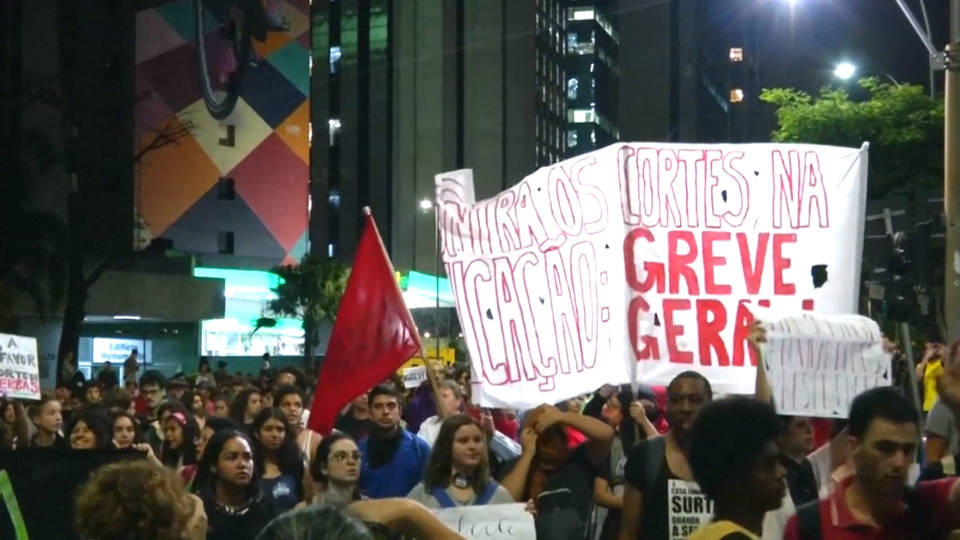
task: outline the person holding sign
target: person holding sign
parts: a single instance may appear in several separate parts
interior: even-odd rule
[[[712,503],[713,521],[689,536],[689,540],[760,540],[765,512],[779,508],[786,491],[784,481],[785,469],[781,463],[777,440],[780,430],[779,421],[772,407],[747,397],[731,397],[705,405],[690,429],[690,467],[702,491]],[[689,525],[671,522],[670,537],[686,536]],[[672,500],[671,504],[684,506],[688,500]]]
[[[787,524],[784,538],[788,540],[825,539],[888,538],[901,540],[945,538],[951,530],[960,527],[960,482],[955,478],[919,483],[913,488],[906,488],[908,470],[915,457],[920,441],[920,428],[918,415],[911,402],[898,391],[890,387],[878,387],[861,393],[853,400],[849,415],[849,430],[850,452],[854,465],[854,475],[839,484],[828,499],[801,506]],[[945,368],[939,387],[941,398],[955,410],[960,410],[960,368]]]
[[[585,536],[587,525],[593,506],[594,481],[600,465],[608,457],[614,433],[612,428],[601,420],[570,412],[562,412],[551,405],[541,405],[527,414],[522,435],[522,455],[504,467],[507,472],[501,482],[517,502],[534,500],[537,513],[536,528],[538,538],[581,538]],[[567,427],[580,431],[588,440],[575,448],[568,447]]]
[[[712,401],[712,391],[709,381],[696,371],[686,371],[676,376],[667,387],[668,401],[666,413],[671,429],[663,436],[647,439],[629,450],[625,471],[627,486],[624,494],[620,540],[651,539],[677,539],[685,537],[671,534],[671,523],[698,526],[710,520],[709,504],[694,481],[688,459],[690,430],[701,408]]]
[[[422,503],[428,508],[450,508],[458,506],[479,506],[489,504],[509,504],[515,502],[509,492],[490,478],[487,437],[480,424],[467,415],[457,414],[445,420],[436,439],[427,467],[424,481],[413,489],[407,497]]]

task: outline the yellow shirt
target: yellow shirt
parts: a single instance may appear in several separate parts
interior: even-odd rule
[[[934,361],[928,362],[925,369],[923,379],[923,411],[928,412],[932,409],[938,399],[938,395],[936,387],[937,378],[943,371],[942,363],[939,358]]]
[[[740,533],[742,537],[751,540],[760,540],[759,536],[731,521],[720,521],[713,522],[701,528],[687,538],[690,540],[720,540],[728,535],[736,533]]]

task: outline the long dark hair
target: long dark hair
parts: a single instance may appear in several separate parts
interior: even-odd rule
[[[302,453],[297,445],[295,436],[283,412],[277,408],[271,407],[261,410],[254,422],[252,428],[255,447],[255,457],[258,468],[261,472],[265,471],[266,449],[260,439],[260,429],[268,420],[273,419],[281,422],[285,430],[284,440],[276,453],[276,461],[281,473],[294,475],[298,480],[302,480],[305,469]]]
[[[196,448],[196,440],[199,436],[199,428],[191,413],[178,403],[171,408],[171,415],[163,423],[160,430],[165,431],[164,425],[170,421],[176,421],[182,430],[182,441],[179,449],[171,448],[169,440],[165,439],[161,449],[161,461],[165,466],[176,467],[182,458],[183,465],[192,465],[197,463]]]
[[[251,395],[256,394],[261,394],[261,391],[255,387],[247,387],[238,393],[230,405],[229,412],[229,417],[239,424],[241,425],[245,425],[245,411]]]
[[[111,409],[110,416],[112,422],[111,427],[111,440],[113,440],[116,422],[120,417],[130,419],[134,429],[134,435],[133,444],[139,444],[144,442],[141,432],[140,423],[136,417],[125,410],[121,409]]]
[[[108,447],[112,442],[112,422],[105,412],[102,408],[86,408],[75,414],[67,425],[64,433],[68,446],[70,437],[75,426],[82,421],[93,432],[96,439],[96,449],[103,449]]]
[[[426,469],[424,479],[424,484],[428,491],[437,488],[446,488],[450,483],[450,478],[453,466],[452,449],[456,433],[461,427],[468,425],[476,426],[484,436],[485,445],[489,444],[485,433],[479,423],[469,416],[464,414],[457,414],[444,421],[432,450]],[[486,449],[481,452],[481,460],[472,479],[472,484],[475,491],[479,493],[485,489],[490,479],[488,456]]]
[[[243,440],[253,449],[254,445],[248,436],[242,431],[235,429],[225,429],[217,432],[210,440],[199,462],[193,485],[193,492],[199,495],[213,496],[215,492],[215,484],[217,476],[214,470],[225,445],[231,439],[238,438]],[[260,471],[254,458],[254,471],[245,493],[245,497],[248,502],[260,496]]]

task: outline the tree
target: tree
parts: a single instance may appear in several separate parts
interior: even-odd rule
[[[774,141],[810,143],[857,147],[864,141],[870,141],[868,197],[881,198],[900,195],[910,196],[917,188],[934,188],[943,184],[943,103],[930,98],[921,85],[892,85],[871,77],[859,80],[859,85],[869,95],[867,100],[853,101],[845,89],[824,87],[816,97],[792,88],[764,89],[759,96],[762,101],[775,105],[778,126],[771,136]]]
[[[305,255],[297,266],[289,265],[275,267],[272,271],[281,278],[281,282],[274,290],[278,297],[269,303],[269,310],[278,316],[297,318],[301,319],[304,332],[304,353],[306,366],[312,364],[317,329],[322,322],[334,323],[346,286],[349,269],[339,261],[314,255]]]

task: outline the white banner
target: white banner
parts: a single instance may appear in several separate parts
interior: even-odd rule
[[[776,315],[772,310],[755,313],[766,331],[767,344],[764,348],[764,361],[767,377],[778,413],[788,415],[839,418],[847,418],[851,401],[857,394],[874,387],[891,385],[892,372],[890,355],[883,350],[881,330],[872,319],[856,315],[839,315],[829,316],[813,314]]]
[[[39,369],[37,351],[37,342],[35,338],[0,333],[0,396],[5,396],[12,399],[26,399],[39,400],[41,395],[39,377]]]
[[[507,538],[522,540],[536,540],[536,535],[533,515],[525,511],[524,503],[512,504],[470,506],[433,510],[437,517],[451,529],[468,540],[481,540]]]
[[[493,198],[476,203],[471,170],[437,174],[438,225],[441,231],[443,259],[472,361],[475,402],[490,407],[527,407],[559,401],[610,384],[627,382],[635,371],[638,381],[664,385],[683,370],[695,369],[709,378],[719,393],[752,393],[756,361],[746,343],[751,305],[829,313],[854,313],[857,301],[866,185],[867,149],[781,144],[713,145],[622,143],[542,168]]]

